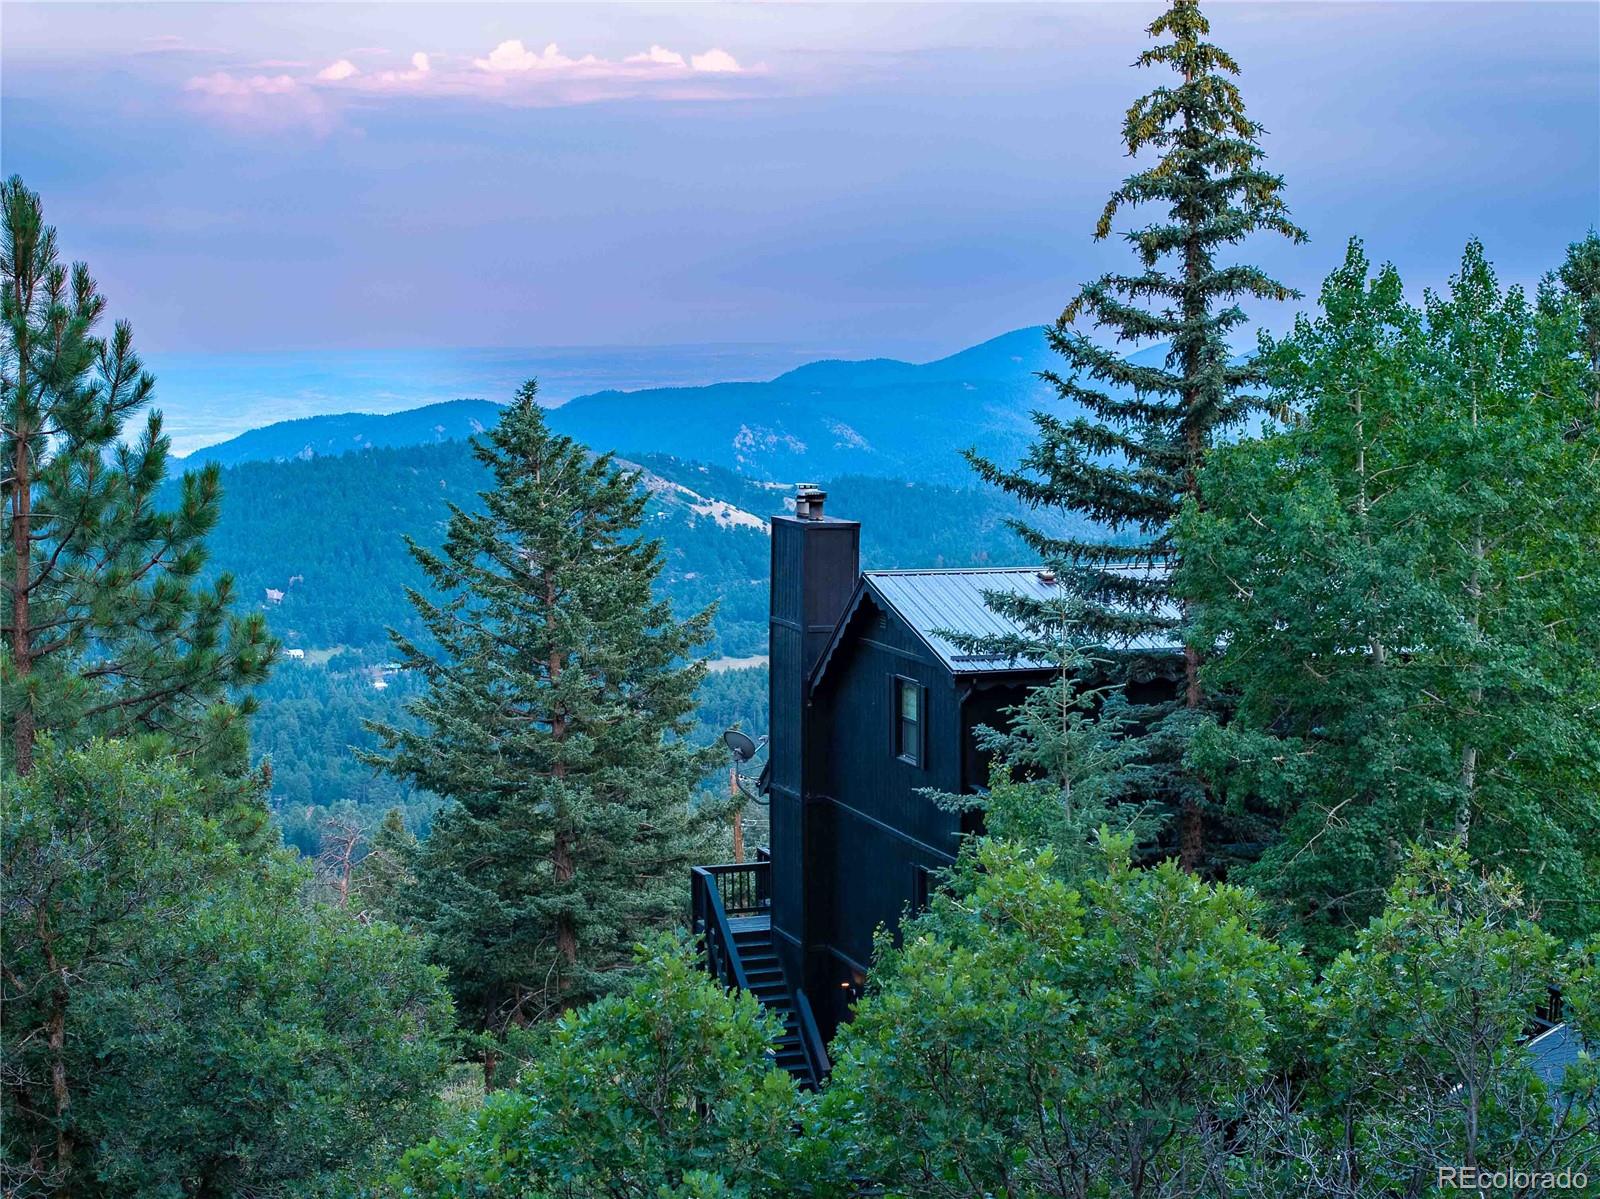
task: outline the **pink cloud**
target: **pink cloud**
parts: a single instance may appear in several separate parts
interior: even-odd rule
[[[316,76],[318,80],[334,82],[343,80],[359,74],[359,68],[347,58],[341,58],[319,71]]]
[[[185,90],[219,98],[230,98],[290,94],[300,87],[294,78],[285,74],[273,76],[257,75],[247,77],[230,75],[220,71],[208,75],[193,77],[187,82]]]
[[[399,89],[415,88],[428,80],[432,73],[432,61],[427,53],[419,51],[410,56],[411,69],[407,70],[385,70],[359,76],[353,74],[349,77],[350,85],[358,90],[369,91],[385,91]],[[343,80],[329,80],[329,82],[343,82]]]
[[[333,126],[332,116],[321,98],[301,81],[287,74],[234,75],[219,71],[189,79],[184,87],[202,110],[221,119],[240,124],[273,129],[308,127],[318,133],[325,133]]]
[[[735,58],[723,50],[713,47],[702,54],[692,55],[690,62],[696,72],[717,73],[739,73],[743,70]]]
[[[661,69],[689,69],[697,73],[720,74],[743,74],[744,69],[732,54],[717,47],[689,56],[656,43],[643,52],[627,56],[620,61],[606,59],[590,54],[575,58],[563,52],[556,43],[550,43],[539,53],[529,50],[519,38],[500,42],[486,57],[474,58],[473,63],[479,70],[493,74],[510,75],[535,72],[548,74],[566,72],[594,79],[643,79],[658,75]]]
[[[591,54],[579,59],[574,59],[562,53],[556,43],[549,43],[541,54],[536,54],[526,48],[520,38],[501,42],[484,58],[474,59],[474,64],[482,70],[494,72],[520,72],[534,70],[549,70],[600,65],[602,61]]]
[[[706,77],[761,73],[764,68],[744,68],[731,53],[716,47],[690,56],[659,45],[615,61],[587,53],[574,57],[552,42],[536,52],[519,39],[507,39],[481,57],[437,56],[421,50],[410,54],[409,68],[380,70],[356,49],[314,71],[261,73],[219,71],[192,77],[185,86],[197,104],[217,117],[264,127],[306,126],[321,134],[332,128],[346,104],[339,97],[377,97],[387,94],[464,97],[506,104],[541,107],[650,96],[665,100],[714,99],[733,94]],[[362,55],[365,67],[352,60]]]
[[[139,45],[133,48],[133,53],[150,55],[161,54],[198,54],[215,55],[223,52],[217,47],[194,42],[182,36],[174,34],[149,35],[142,39]]]
[[[683,54],[653,44],[646,52],[629,56],[623,60],[628,64],[647,64],[682,67],[687,65]]]

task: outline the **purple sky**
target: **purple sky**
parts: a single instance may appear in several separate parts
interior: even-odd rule
[[[5,4],[2,157],[42,195],[69,253],[87,258],[147,351],[712,342],[822,343],[913,356],[949,351],[1006,329],[1051,320],[1083,278],[1128,256],[1089,237],[1106,194],[1128,170],[1116,137],[1127,103],[1162,77],[1129,69],[1155,6],[1038,4],[641,6],[166,4],[94,6]],[[1418,288],[1444,281],[1469,235],[1483,238],[1504,279],[1530,283],[1600,216],[1600,5],[1213,4],[1213,36],[1242,62],[1245,94],[1311,246],[1260,243],[1255,257],[1310,294],[1356,233]]]

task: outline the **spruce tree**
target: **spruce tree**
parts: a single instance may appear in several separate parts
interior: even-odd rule
[[[442,548],[409,547],[439,598],[413,592],[410,598],[439,649],[395,635],[405,668],[420,674],[427,691],[406,706],[420,728],[373,725],[383,747],[371,760],[452,801],[417,854],[399,899],[404,919],[430,936],[435,960],[448,968],[462,1022],[493,1040],[610,989],[641,936],[681,915],[689,867],[726,815],[724,803],[696,803],[695,790],[717,756],[689,745],[695,693],[706,667],[686,659],[709,637],[710,609],[681,621],[651,591],[663,565],[659,543],[640,535],[646,500],[633,475],[548,429],[530,381],[474,452],[494,478],[479,514],[452,505]],[[492,1085],[496,1048],[487,1044],[484,1073]]]
[[[134,350],[130,325],[119,321],[107,337],[99,330],[107,304],[84,263],[63,266],[38,197],[13,176],[0,191],[0,322],[4,327],[0,356],[0,497],[8,527],[0,568],[4,602],[0,686],[7,757],[20,775],[31,771],[37,736],[48,731],[62,747],[100,737],[158,734],[178,753],[225,774],[241,775],[246,765],[246,716],[254,705],[237,690],[263,680],[276,650],[260,615],[232,616],[232,580],[224,574],[209,588],[197,584],[206,557],[204,539],[219,519],[220,475],[215,465],[184,476],[177,508],[159,509],[155,497],[166,476],[169,447],[158,411],[149,413],[136,437],[126,438],[128,421],[149,404],[155,385]]]
[[[1180,859],[1191,870],[1204,865],[1207,800],[1202,783],[1182,766],[1188,735],[1206,704],[1200,673],[1204,645],[1187,637],[1195,614],[1172,594],[1168,575],[1180,552],[1173,539],[1174,520],[1184,503],[1203,506],[1199,471],[1219,434],[1241,425],[1257,406],[1258,368],[1232,361],[1230,338],[1247,320],[1241,301],[1290,299],[1295,293],[1255,266],[1220,261],[1222,253],[1255,232],[1273,232],[1300,243],[1305,233],[1289,220],[1280,177],[1265,170],[1261,126],[1248,116],[1235,77],[1240,69],[1228,54],[1206,40],[1210,26],[1194,0],[1179,0],[1148,27],[1151,37],[1167,39],[1139,55],[1137,66],[1168,66],[1179,78],[1136,100],[1125,117],[1122,138],[1130,157],[1152,150],[1159,159],[1126,179],[1105,206],[1094,237],[1108,238],[1118,213],[1150,204],[1160,211],[1150,222],[1123,234],[1139,261],[1135,273],[1108,273],[1085,285],[1046,335],[1066,367],[1043,376],[1079,415],[1071,418],[1036,412],[1037,440],[1014,470],[969,452],[979,475],[1035,508],[1064,510],[1092,518],[1106,532],[1100,537],[1062,537],[1020,521],[1017,529],[1042,558],[1060,564],[1063,581],[1088,599],[1086,632],[1093,643],[1122,649],[1124,677],[1139,679],[1163,668],[1145,652],[1161,642],[1184,641],[1182,688],[1177,702],[1137,704],[1143,797],[1181,814]],[[1167,352],[1159,364],[1127,357],[1075,327],[1081,316],[1126,347],[1163,343]]]

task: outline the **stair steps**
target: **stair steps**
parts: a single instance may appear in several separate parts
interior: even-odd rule
[[[765,1009],[782,1019],[782,1032],[771,1053],[776,1065],[790,1073],[802,1087],[814,1087],[816,1082],[802,1044],[798,1017],[772,939],[770,927],[764,922],[762,926],[738,928],[733,934],[734,945],[751,991]]]

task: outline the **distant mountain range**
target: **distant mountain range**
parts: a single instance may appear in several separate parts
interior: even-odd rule
[[[501,405],[486,400],[464,399],[444,402],[392,414],[347,413],[303,418],[271,424],[194,452],[182,459],[185,466],[213,462],[232,467],[245,462],[302,460],[376,448],[393,448],[465,439],[497,423]]]
[[[1021,329],[935,362],[917,365],[888,359],[814,362],[762,383],[726,383],[703,387],[600,393],[575,399],[551,414],[554,426],[595,448],[613,445],[625,452],[647,450],[724,466],[752,478],[788,481],[848,473],[952,482],[971,478],[959,451],[974,444],[1007,457],[1027,443],[1032,409],[1054,404],[1053,394],[1035,375],[1052,361],[1040,328]]]
[[[1014,499],[977,483],[958,450],[975,443],[1002,460],[1015,460],[1031,438],[1033,408],[1062,409],[1035,372],[1054,364],[1038,328],[1014,332],[934,363],[819,361],[763,382],[592,393],[549,410],[549,423],[597,450],[615,449],[649,496],[644,530],[662,543],[661,594],[682,614],[716,605],[713,640],[701,651],[729,662],[759,662],[766,645],[769,518],[784,510],[798,479],[823,483],[832,513],[862,519],[862,563],[879,568],[1026,564],[1032,556],[1009,522],[1024,517],[1062,535],[1088,532],[1082,518],[1024,511]],[[209,539],[207,574],[231,573],[243,608],[260,612],[293,656],[276,671],[254,730],[255,749],[274,760],[274,796],[288,836],[311,853],[326,810],[348,803],[370,815],[399,802],[416,824],[433,809],[406,786],[374,777],[349,756],[349,744],[370,744],[362,719],[397,720],[414,686],[385,674],[391,628],[424,643],[429,635],[407,598],[407,589],[428,587],[405,547],[405,536],[436,545],[451,503],[474,510],[490,480],[464,440],[498,420],[500,404],[465,398],[387,415],[345,413],[272,423],[192,454],[183,465],[212,460],[224,466],[222,518]],[[714,677],[705,703],[717,730],[737,720],[763,728],[765,685],[761,675],[730,670]]]
[[[937,361],[917,365],[889,359],[813,362],[767,381],[596,393],[578,397],[550,411],[550,425],[598,450],[614,449],[626,456],[661,454],[723,467],[748,478],[791,482],[850,474],[966,484],[972,476],[959,451],[973,444],[1003,460],[1017,457],[1032,437],[1031,412],[1040,408],[1070,416],[1036,373],[1061,363],[1047,348],[1041,327],[1011,332]],[[186,462],[216,461],[223,465],[335,455],[359,449],[427,444],[466,437],[496,420],[499,405],[487,400],[456,400],[389,415],[347,413],[277,423],[193,453]],[[1141,352],[1139,359],[1160,358],[1160,348]]]

